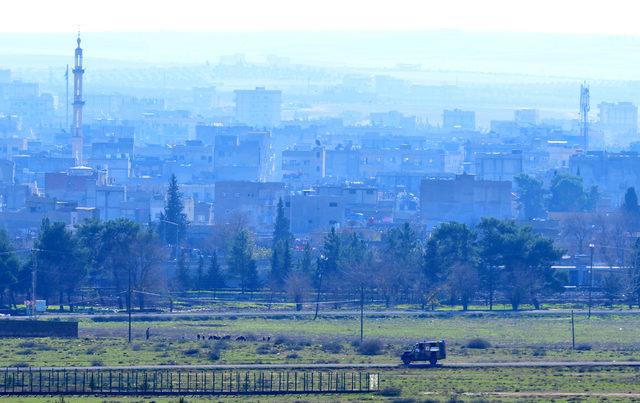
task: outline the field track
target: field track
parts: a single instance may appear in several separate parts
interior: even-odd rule
[[[342,369],[423,369],[427,370],[477,368],[520,368],[585,367],[640,367],[640,361],[518,361],[514,362],[474,362],[442,363],[433,368],[427,364],[413,364],[407,367],[396,362],[382,363],[362,363],[314,364],[240,364],[218,365],[175,365],[171,366],[163,365],[115,366],[85,367],[36,367],[43,370],[56,369],[77,370],[84,369],[98,369],[107,370],[130,369],[202,369],[221,370],[242,369],[251,370],[272,369],[295,370]],[[19,370],[29,371],[29,367],[19,368]]]

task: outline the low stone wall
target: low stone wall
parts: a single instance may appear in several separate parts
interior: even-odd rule
[[[0,321],[0,337],[47,337],[74,338],[78,338],[78,322],[64,321],[34,320],[14,320],[4,319]]]

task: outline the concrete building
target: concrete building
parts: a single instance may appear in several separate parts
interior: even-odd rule
[[[223,225],[241,220],[258,233],[263,235],[272,233],[276,215],[277,204],[280,198],[285,199],[286,194],[284,184],[280,182],[260,182],[238,181],[219,181],[215,186],[214,221],[216,225]]]
[[[451,110],[444,110],[443,115],[443,124],[442,128],[447,131],[471,131],[475,130],[476,123],[475,119],[475,112],[471,111],[466,111],[458,109]]]
[[[514,120],[517,125],[523,127],[532,126],[536,126],[539,122],[539,113],[537,109],[522,109],[514,111]]]
[[[274,167],[274,157],[271,148],[269,132],[251,132],[244,135],[220,135],[215,137],[214,154],[214,173],[216,180],[257,181],[266,181],[272,178]]]
[[[477,179],[481,180],[500,181],[512,181],[514,177],[524,172],[523,163],[523,154],[521,150],[515,150],[510,153],[479,153],[475,155],[475,172]]]
[[[587,190],[592,186],[597,186],[602,197],[610,199],[612,206],[620,206],[627,188],[634,186],[636,189],[640,189],[640,154],[636,152],[631,152],[611,153],[599,151],[591,151],[591,152],[575,154],[569,160],[568,168],[572,174],[576,175],[579,173],[583,181],[583,185]]]
[[[258,129],[271,128],[279,126],[281,121],[281,106],[282,102],[281,97],[281,91],[277,90],[267,90],[263,87],[256,87],[255,90],[235,90],[235,120],[239,123],[248,125]]]
[[[285,204],[285,212],[289,218],[291,231],[297,235],[303,235],[318,232],[328,232],[331,227],[340,227],[345,222],[346,216],[346,203],[343,195],[320,194],[315,190],[307,190],[301,192],[295,193],[289,196]]]
[[[598,124],[604,135],[606,144],[618,146],[625,146],[634,141],[638,141],[638,111],[637,106],[629,102],[611,103],[603,102],[598,105],[599,111],[599,120]]]
[[[479,222],[482,217],[493,217],[501,219],[508,219],[513,217],[511,181],[496,181],[478,180],[472,175],[462,174],[449,179],[439,178],[427,178],[422,181],[420,196],[420,211],[422,222],[431,228],[443,222],[456,221],[471,225]]]
[[[282,180],[289,185],[292,189],[299,190],[314,185],[318,185],[324,178],[326,174],[326,152],[324,147],[318,146],[311,148],[297,148],[282,151]]]

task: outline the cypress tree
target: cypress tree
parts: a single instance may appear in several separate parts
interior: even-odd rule
[[[182,195],[179,188],[175,174],[172,174],[169,183],[166,196],[166,202],[164,211],[160,216],[159,228],[161,237],[169,244],[174,246],[179,245],[185,234],[188,223],[186,216],[182,199]]]

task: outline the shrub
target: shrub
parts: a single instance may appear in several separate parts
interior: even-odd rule
[[[474,349],[487,349],[491,347],[491,343],[487,340],[480,338],[476,338],[469,340],[466,345],[467,348]]]
[[[183,353],[184,355],[191,356],[195,355],[199,353],[199,349],[195,348],[189,348],[191,349],[184,350]]]
[[[256,354],[263,355],[272,353],[271,352],[271,346],[267,344],[262,344],[256,347]]]
[[[581,344],[576,345],[575,349],[578,351],[590,351],[592,348],[592,346],[588,344],[583,343]]]
[[[397,397],[401,395],[402,389],[397,387],[386,387],[381,390],[380,390],[378,394],[385,397]]]
[[[34,353],[34,351],[30,349],[25,349],[27,350],[21,350],[16,352],[17,355],[33,355]]]
[[[294,344],[294,341],[288,337],[283,335],[279,335],[275,337],[273,342],[275,345],[288,344]]]
[[[30,341],[25,341],[18,344],[17,347],[27,349],[31,349],[39,351],[48,351],[53,350],[53,347],[49,346],[47,343]]]
[[[18,362],[12,365],[11,366],[11,367],[18,368],[25,368],[31,366],[28,363],[24,362]]]
[[[538,348],[537,348],[533,351],[532,355],[537,357],[546,356],[546,351],[544,348],[540,347]]]
[[[291,353],[286,356],[287,359],[298,359],[299,357],[300,356],[296,353]]]
[[[141,346],[138,344],[133,344],[131,347],[132,351],[139,351],[141,350]]]
[[[321,347],[321,350],[328,353],[337,354],[341,352],[343,348],[341,344],[337,342],[333,342],[331,341],[329,342],[323,343]]]
[[[376,339],[372,339],[370,340],[366,340],[361,343],[358,348],[358,352],[363,355],[378,355],[382,353],[383,345],[381,341]]]
[[[104,365],[102,361],[100,360],[92,360],[90,363],[91,366],[96,367],[102,366]]]
[[[215,350],[210,351],[207,358],[211,361],[216,361],[220,359],[220,352]]]

